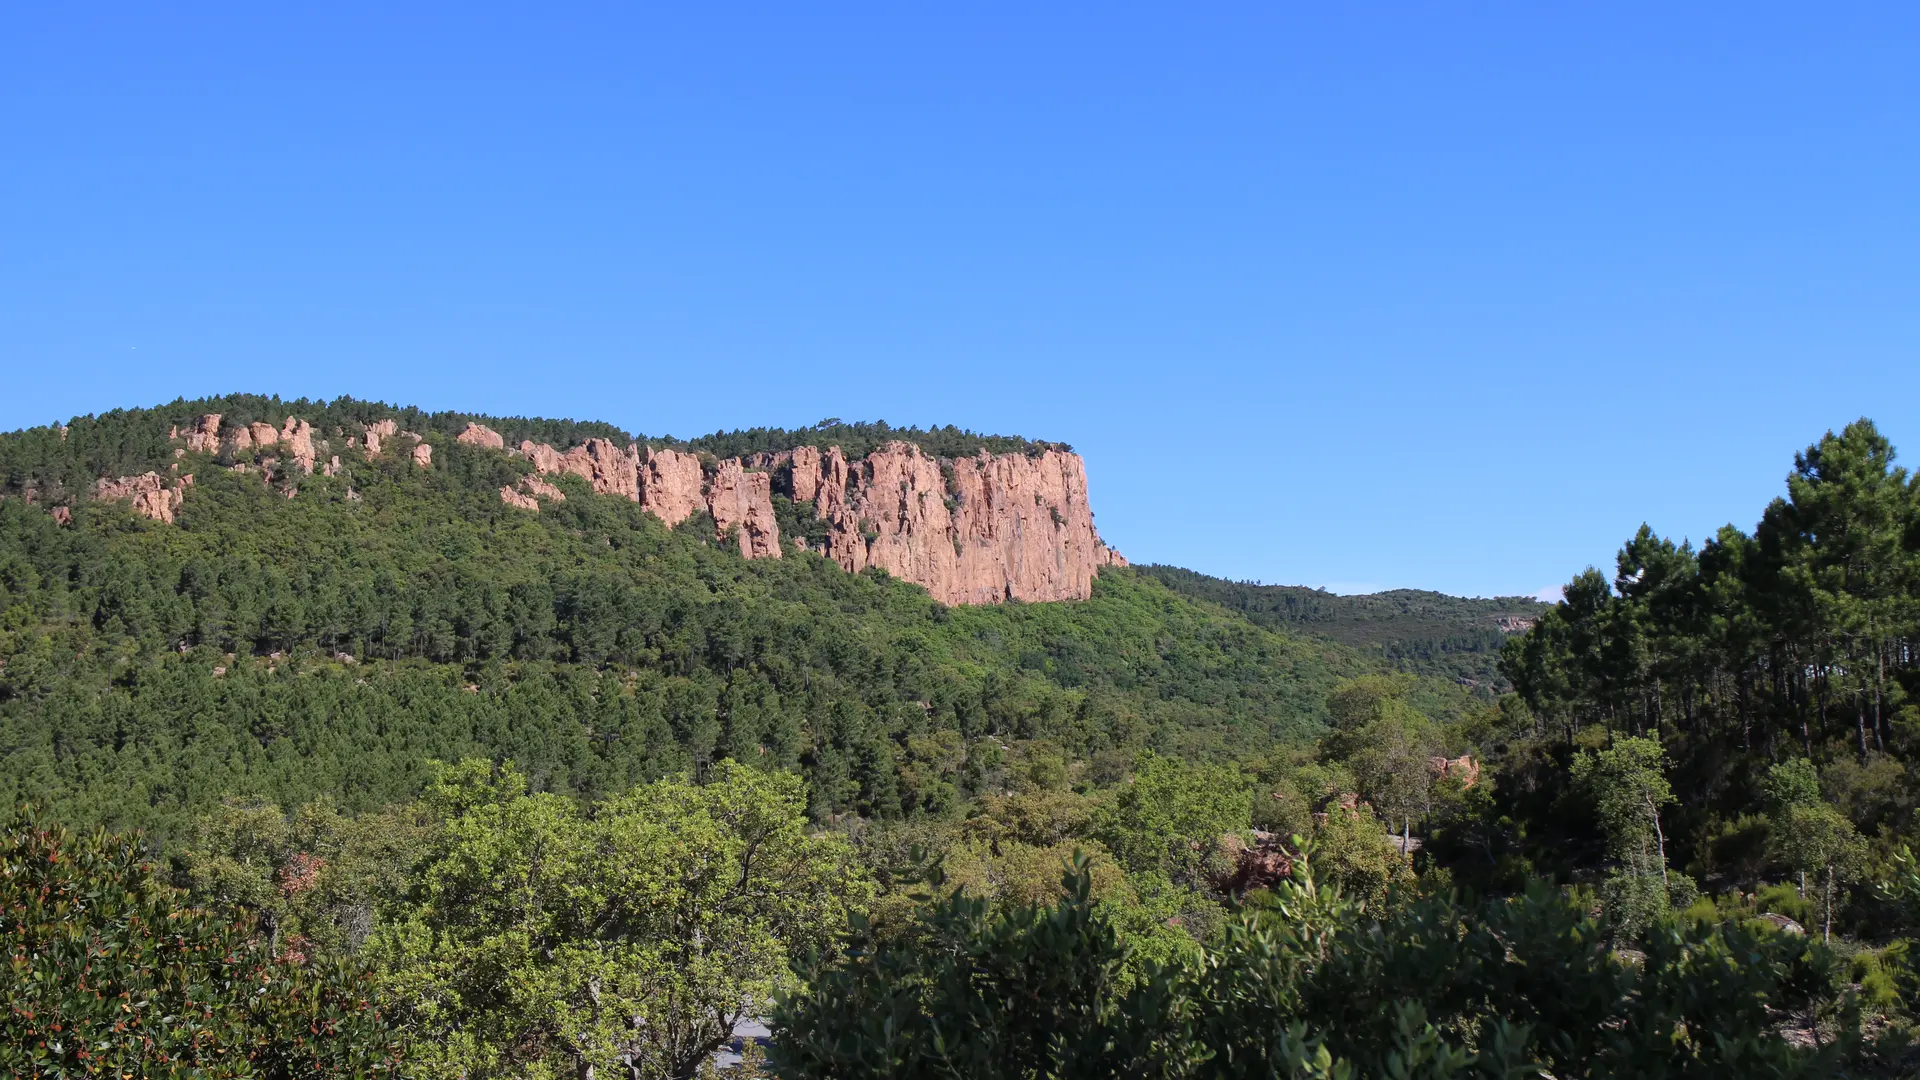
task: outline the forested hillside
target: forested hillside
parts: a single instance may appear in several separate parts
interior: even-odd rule
[[[1180,594],[1221,605],[1271,629],[1306,633],[1346,645],[1408,672],[1451,679],[1487,695],[1512,689],[1499,668],[1499,655],[1509,636],[1528,627],[1549,605],[1526,597],[1466,598],[1419,590],[1392,590],[1352,597],[1300,586],[1283,586],[1231,581],[1172,566],[1148,565],[1139,568]]]
[[[1782,869],[1830,875],[1836,894],[1824,913],[1873,928],[1886,911],[1867,886],[1915,831],[1920,725],[1920,486],[1894,459],[1894,448],[1870,421],[1861,420],[1797,453],[1783,496],[1769,503],[1751,532],[1728,524],[1698,547],[1642,528],[1621,547],[1612,574],[1588,567],[1529,633],[1507,645],[1502,661],[1530,721],[1504,745],[1512,775],[1504,797],[1534,832],[1523,846],[1538,863],[1567,866],[1600,847],[1591,822],[1566,800],[1558,780],[1578,749],[1633,736],[1656,740],[1671,759],[1671,784],[1683,797],[1662,813],[1667,857],[1713,889],[1752,889]]]
[[[771,1022],[771,1047],[742,1046],[744,1076],[1369,1077],[1914,1076],[1920,871],[1913,858],[1920,598],[1920,489],[1865,420],[1810,447],[1751,535],[1730,526],[1697,551],[1643,530],[1622,549],[1614,576],[1584,571],[1554,606],[1404,592],[1360,598],[1223,581],[1170,567],[1102,566],[1086,600],[949,607],[877,569],[855,573],[799,544],[753,560],[698,513],[672,528],[632,499],[457,434],[472,418],[342,402],[301,407],[340,420],[327,466],[311,472],[170,433],[209,409],[276,420],[274,400],[230,397],[0,436],[0,796],[19,805],[0,837],[0,1069],[25,1074],[692,1078],[751,1016]],[[684,444],[736,453],[817,439],[924,438],[948,452],[1049,453],[1043,444],[829,422],[812,430],[739,432]],[[164,517],[92,488],[95,478],[143,467],[168,474]],[[603,425],[480,417],[501,434],[570,442],[621,434]],[[383,449],[347,441],[346,425],[379,418],[418,433]],[[1493,657],[1515,692],[1493,695]]]
[[[342,475],[303,477],[293,498],[252,474],[204,467],[172,526],[141,520],[116,501],[78,501],[66,526],[46,511],[47,491],[85,489],[81,476],[174,460],[166,429],[210,407],[277,412],[271,399],[216,399],[0,437],[10,491],[40,490],[42,499],[0,498],[0,739],[7,798],[37,801],[71,818],[160,827],[235,793],[295,802],[326,795],[349,808],[373,808],[416,794],[431,759],[513,758],[545,789],[592,796],[732,758],[803,771],[816,816],[851,811],[883,818],[945,812],[997,783],[1003,741],[1047,739],[1082,761],[1152,747],[1185,756],[1222,759],[1312,737],[1334,680],[1367,670],[1357,654],[1263,630],[1121,569],[1103,575],[1090,602],[949,609],[880,574],[849,575],[812,554],[751,563],[715,545],[692,524],[672,531],[627,501],[590,495],[577,477],[558,478],[570,498],[535,516],[501,504],[496,489],[518,479],[525,463],[440,438],[429,471],[396,457],[350,458]],[[605,426],[487,418],[505,432],[564,440],[599,433]],[[442,433],[469,418],[402,413],[407,423]],[[338,401],[325,410],[372,417],[377,407]],[[755,432],[756,446],[787,439]]]

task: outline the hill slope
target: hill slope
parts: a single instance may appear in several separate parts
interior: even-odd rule
[[[1231,581],[1172,566],[1150,565],[1139,569],[1181,595],[1221,605],[1268,629],[1303,632],[1345,645],[1408,672],[1452,680],[1484,694],[1512,689],[1496,667],[1500,650],[1510,635],[1527,628],[1550,606],[1528,597],[1463,598],[1422,590],[1393,590],[1369,595],[1345,596],[1300,586],[1280,586]]]
[[[1193,757],[1233,757],[1312,735],[1336,680],[1375,667],[1353,649],[1276,632],[1170,590],[1152,575],[1108,567],[1085,602],[947,608],[881,571],[852,574],[813,552],[746,560],[692,520],[673,530],[629,500],[594,493],[580,476],[553,478],[567,498],[532,514],[502,503],[498,489],[524,477],[527,464],[445,438],[424,469],[404,454],[348,455],[337,474],[301,477],[295,498],[251,472],[204,467],[169,524],[143,519],[115,500],[75,500],[66,525],[26,490],[84,489],[89,471],[133,468],[168,448],[166,410],[0,437],[12,497],[0,504],[0,799],[40,801],[68,818],[170,827],[224,795],[241,792],[293,803],[323,795],[360,809],[414,795],[430,759],[513,758],[545,789],[596,795],[728,757],[802,770],[817,814],[936,815],[1001,782],[1005,747],[1018,740],[1049,740],[1081,760],[1150,746]],[[564,422],[525,421],[526,428],[565,439]]]

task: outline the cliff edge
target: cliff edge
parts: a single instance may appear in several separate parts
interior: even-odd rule
[[[564,501],[564,495],[541,476],[575,475],[597,493],[634,501],[672,527],[706,512],[717,534],[747,558],[781,558],[784,551],[812,550],[853,573],[874,567],[924,588],[948,605],[1086,599],[1098,570],[1127,561],[1101,541],[1094,524],[1083,460],[1075,453],[1042,444],[1024,451],[937,458],[910,441],[891,441],[853,459],[836,446],[810,446],[727,458],[592,437],[564,449],[526,439],[511,447],[500,433],[471,421],[453,440],[469,447],[523,458],[533,473],[498,493],[503,504],[538,514],[543,500]],[[292,472],[308,476],[331,446],[305,419],[288,416],[280,430],[263,423],[223,425],[220,414],[208,414],[170,432],[176,454],[274,450],[291,458]],[[101,480],[94,497],[131,499],[137,512],[170,523],[190,480],[149,475]],[[421,468],[432,468],[432,445],[388,419],[337,433],[370,460],[397,444]],[[288,471],[277,458],[265,458],[261,470],[269,481]],[[806,535],[782,537],[782,513]],[[320,470],[331,477],[342,468],[337,454]]]

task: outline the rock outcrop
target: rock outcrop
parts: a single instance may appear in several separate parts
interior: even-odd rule
[[[1291,878],[1299,853],[1292,850],[1273,833],[1255,830],[1253,844],[1248,844],[1234,836],[1223,837],[1221,847],[1231,858],[1231,871],[1215,880],[1215,888],[1241,897],[1255,889],[1272,887]]]
[[[708,506],[718,531],[723,536],[735,533],[740,554],[748,558],[780,558],[779,533],[771,502],[770,476],[765,471],[748,471],[737,458],[721,462],[708,491]]]
[[[516,486],[503,486],[498,490],[504,504],[538,513],[540,509],[539,499],[548,499],[561,502],[565,502],[565,495],[560,489],[535,477],[525,477]]]
[[[308,422],[289,417],[279,435],[279,441],[285,444],[298,470],[305,475],[312,475],[316,459],[312,436],[312,428]]]
[[[596,493],[616,495],[634,501],[640,501],[639,470],[639,449],[632,446],[622,448],[610,440],[592,438],[562,454],[550,446],[525,442],[520,443],[519,451],[533,462],[537,471],[544,474],[573,474],[585,479]]]
[[[504,439],[500,434],[485,426],[470,421],[464,430],[456,436],[456,441],[463,444],[502,450],[505,445]]]
[[[527,477],[521,483],[521,488],[529,494],[538,497],[560,502],[564,502],[566,498],[565,494],[558,488],[553,485],[534,477]]]
[[[1037,454],[980,455],[949,461],[936,460],[911,444],[895,441],[856,462],[848,462],[837,448],[807,448],[763,457],[773,468],[790,470],[792,498],[814,504],[817,515],[831,526],[825,553],[851,572],[873,566],[925,587],[945,604],[1081,599],[1091,595],[1091,580],[1100,567],[1126,563],[1099,540],[1092,518],[1083,463],[1077,455],[1050,449]]]
[[[1435,779],[1454,779],[1459,781],[1463,789],[1473,787],[1480,779],[1480,765],[1470,754],[1454,759],[1449,759],[1442,756],[1435,756],[1429,759],[1429,770]]]
[[[676,525],[697,513],[708,508],[703,467],[697,455],[667,449],[657,450],[648,449],[641,464],[639,479],[642,506],[659,517],[670,526]],[[767,510],[771,513],[770,501]]]
[[[369,460],[381,454],[384,440],[398,434],[398,423],[391,419],[384,419],[363,427],[365,455]]]
[[[93,497],[102,500],[130,500],[134,511],[150,519],[167,523],[174,523],[176,510],[183,500],[184,487],[192,485],[192,475],[180,477],[177,482],[169,485],[166,477],[152,471],[135,476],[101,479],[96,482]]]
[[[820,522],[826,539],[810,546],[852,573],[875,567],[926,589],[946,605],[1078,599],[1090,597],[1095,573],[1127,561],[1101,541],[1094,526],[1083,461],[1059,449],[950,459],[935,458],[909,442],[892,442],[859,459],[849,459],[838,447],[809,447],[718,461],[697,453],[591,438],[565,450],[527,440],[510,450],[499,432],[472,421],[455,438],[459,443],[525,457],[535,474],[498,491],[504,504],[538,513],[541,500],[562,501],[565,493],[540,476],[576,475],[594,492],[631,500],[672,527],[705,512],[720,536],[731,536],[745,558],[780,558],[784,550],[773,497],[783,495]],[[260,421],[222,431],[222,416],[210,413],[169,434],[189,452],[230,451],[249,455],[270,447],[283,456],[261,458],[260,469],[272,482],[288,459],[300,474],[311,474],[331,445],[316,443],[310,422],[289,416],[279,430]],[[131,499],[139,513],[170,522],[187,478],[171,486],[158,474],[101,481],[96,497]],[[390,418],[364,425],[348,442],[373,460],[401,439],[398,449],[422,469],[431,467],[434,447]],[[1472,784],[1478,770],[1450,762],[1450,772]],[[320,468],[329,477],[343,472],[339,456],[329,456]],[[235,471],[254,471],[243,461]]]
[[[1083,463],[1077,455],[1058,450],[940,460],[905,442],[894,442],[854,462],[837,449],[806,447],[703,465],[699,455],[675,450],[617,446],[606,440],[591,439],[566,451],[526,441],[517,449],[542,475],[577,474],[596,492],[630,498],[671,526],[706,510],[721,535],[733,534],[744,557],[777,559],[783,550],[772,504],[777,473],[782,494],[810,509],[828,528],[822,553],[853,573],[873,566],[924,587],[945,604],[1081,599],[1091,595],[1092,578],[1102,566],[1125,565],[1125,559],[1101,542],[1094,527]],[[524,486],[502,500],[529,509]]]
[[[208,453],[217,453],[220,445],[220,432],[221,414],[204,414],[197,419],[193,428],[184,433],[186,448],[189,452]],[[170,438],[181,438],[181,433],[176,429],[170,434]]]

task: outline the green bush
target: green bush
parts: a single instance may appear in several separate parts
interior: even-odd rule
[[[251,924],[183,905],[180,894],[157,879],[136,838],[97,831],[81,837],[22,812],[6,824],[0,843],[0,988],[0,1074],[23,1077],[369,1077],[395,1074],[400,1061],[399,1041],[373,1002],[361,972],[339,965],[311,965],[271,953]]]
[[[784,1000],[776,1012],[772,1064],[780,1077],[847,1080],[918,1075],[980,1078],[1179,1077],[1521,1077],[1548,1073],[1559,1078],[1831,1076],[1860,1045],[1833,955],[1808,937],[1670,920],[1644,935],[1641,954],[1631,962],[1610,950],[1614,929],[1567,897],[1537,883],[1521,897],[1481,902],[1441,894],[1364,909],[1314,880],[1304,859],[1290,880],[1216,936],[1200,962],[1156,965],[1144,979],[1121,980],[1127,949],[1091,898],[1084,860],[1068,876],[1066,898],[1053,907],[992,909],[966,897],[949,898],[925,911],[922,935],[866,939],[842,959],[814,966],[807,992]],[[1812,1035],[1811,1046],[1784,1037],[1790,1027]]]

